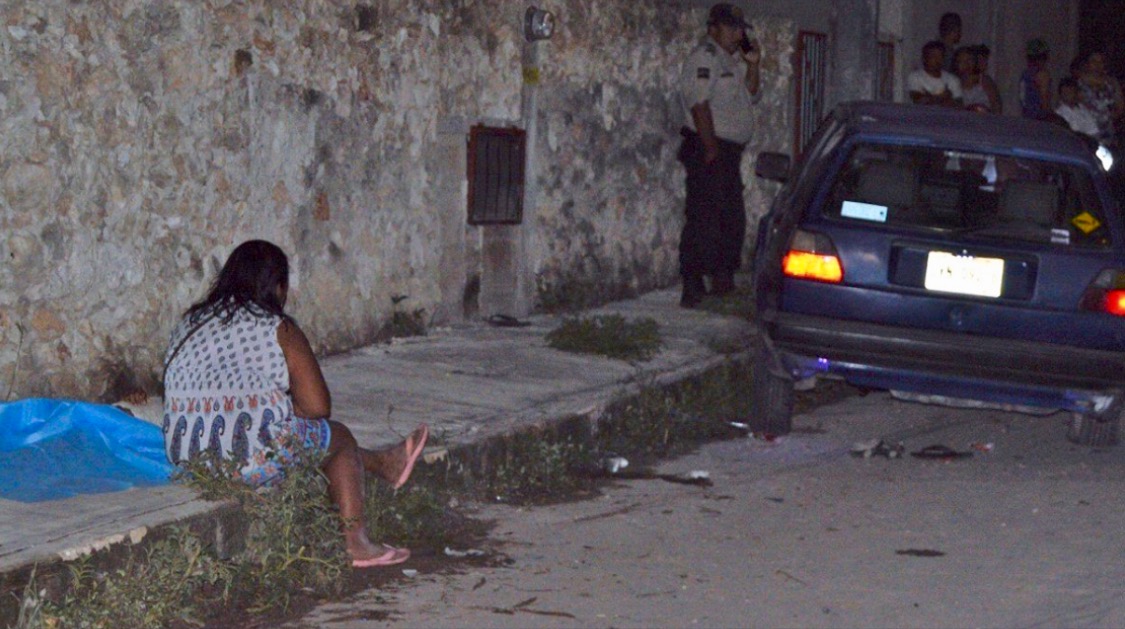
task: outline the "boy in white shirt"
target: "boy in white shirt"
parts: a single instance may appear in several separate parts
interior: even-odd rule
[[[945,46],[937,40],[926,43],[922,50],[923,68],[913,72],[908,76],[907,87],[910,97],[915,104],[925,104],[962,108],[962,94],[960,81],[957,77],[943,69],[944,64]]]
[[[1078,84],[1075,79],[1068,77],[1061,80],[1058,87],[1058,92],[1060,103],[1055,112],[1066,121],[1071,130],[1092,137],[1098,137],[1098,126],[1093,113],[1081,103]]]

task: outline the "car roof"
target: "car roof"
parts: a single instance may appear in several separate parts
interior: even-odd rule
[[[851,132],[874,137],[882,136],[907,137],[929,144],[990,149],[1000,152],[1029,152],[1057,159],[1076,160],[1089,165],[1094,159],[1092,148],[1077,134],[1057,125],[1013,116],[992,115],[932,106],[863,101],[854,101],[838,105],[835,115]]]

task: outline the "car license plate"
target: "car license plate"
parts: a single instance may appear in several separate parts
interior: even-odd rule
[[[931,251],[928,255],[924,286],[928,290],[991,297],[1000,297],[1004,271],[1004,259],[956,255],[947,252]]]

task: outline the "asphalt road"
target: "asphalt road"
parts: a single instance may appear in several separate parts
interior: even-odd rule
[[[486,551],[512,559],[505,567],[472,566],[452,573],[405,575],[391,587],[314,609],[296,625],[324,627],[730,627],[1037,627],[1125,627],[1125,515],[1125,448],[1088,449],[1065,442],[1065,416],[1035,417],[1000,411],[954,409],[897,401],[884,394],[870,394],[823,407],[796,419],[797,432],[773,443],[750,438],[707,445],[694,454],[664,463],[659,471],[668,474],[708,471],[713,486],[701,487],[654,480],[628,480],[607,487],[600,497],[576,503],[524,509],[495,505],[482,507],[478,515],[497,522]],[[855,458],[848,452],[856,442],[880,437],[914,451],[938,443],[964,452],[979,444],[972,457],[948,462],[917,459]]]

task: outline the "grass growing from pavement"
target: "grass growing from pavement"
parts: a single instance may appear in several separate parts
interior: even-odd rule
[[[747,417],[751,396],[748,390],[751,366],[731,361],[703,376],[686,380],[669,387],[662,387],[650,382],[642,385],[638,394],[608,410],[599,423],[596,448],[600,451],[649,458],[675,455],[705,442],[732,437],[741,433],[730,426],[729,421]]]
[[[688,451],[704,442],[744,435],[743,431],[733,428],[728,421],[745,418],[749,410],[749,365],[732,361],[699,377],[665,387],[651,381],[642,383],[637,393],[608,408],[592,428],[588,419],[562,424],[559,428],[524,431],[481,445],[473,455],[448,459],[444,465],[430,466],[426,473],[435,476],[440,486],[481,501],[522,505],[547,503],[568,499],[577,491],[591,489],[602,468],[602,459],[612,454],[643,462]]]
[[[532,503],[560,495],[568,494],[583,486],[584,482],[571,471],[588,461],[590,453],[588,445],[574,438],[562,437],[555,439],[545,439],[543,434],[530,432],[518,434],[506,440],[503,448],[494,459],[488,474],[478,490],[485,498],[505,503],[522,504]]]
[[[546,339],[550,347],[565,351],[595,354],[628,361],[648,361],[660,351],[662,344],[658,325],[651,317],[628,322],[621,315],[596,315],[588,317],[570,318],[563,321],[558,327],[547,334]]]
[[[588,437],[550,428],[535,428],[496,438],[458,452],[415,472],[421,486],[440,487],[450,494],[452,502],[458,503],[466,501],[493,502],[522,505],[550,502],[588,486],[588,482],[572,472],[591,461],[592,451]]]
[[[126,627],[142,629],[165,627],[174,622],[196,624],[203,610],[210,604],[228,596],[227,588],[233,581],[233,568],[206,551],[199,538],[182,528],[175,528],[168,537],[148,547],[143,555],[130,556],[123,566],[111,572],[97,572],[87,558],[70,565],[70,587],[61,601],[44,600],[45,591],[36,591],[33,579],[24,598],[17,627]]]
[[[138,628],[199,625],[229,610],[256,615],[276,615],[289,607],[294,596],[333,597],[343,592],[349,567],[338,514],[328,500],[327,483],[315,456],[305,456],[274,488],[259,491],[239,481],[235,463],[198,460],[184,467],[176,479],[198,489],[206,500],[238,500],[248,523],[244,550],[234,557],[222,558],[195,533],[185,528],[176,529],[169,538],[147,545],[143,552],[132,553],[119,569],[100,572],[92,569],[89,559],[74,563],[63,597],[50,601],[32,580],[24,594],[18,627],[73,627]],[[400,545],[443,545],[457,529],[450,525],[458,518],[448,508],[447,496],[434,488],[424,487],[394,492],[369,478],[367,520],[369,535],[376,540],[389,539]]]
[[[428,323],[425,309],[421,308],[408,312],[403,311],[396,308],[393,312],[391,318],[380,329],[376,336],[379,341],[389,341],[395,338],[402,338],[422,336],[427,336]]]

